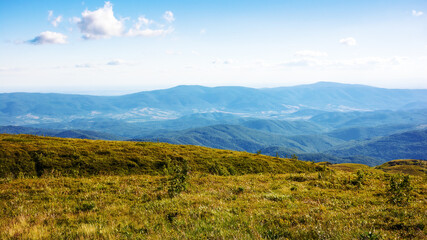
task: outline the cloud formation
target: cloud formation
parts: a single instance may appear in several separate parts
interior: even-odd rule
[[[345,60],[337,62],[337,65],[348,66],[363,66],[384,65],[396,65],[401,64],[408,60],[410,58],[398,56],[397,56],[387,58],[381,57],[369,57],[352,59],[348,60]]]
[[[168,55],[182,55],[182,52],[180,51],[168,50],[164,52]]]
[[[55,27],[57,27],[62,20],[62,16],[61,15],[57,17],[51,21],[51,24]]]
[[[54,32],[46,31],[41,33],[33,39],[26,42],[36,45],[49,44],[63,44],[67,43],[66,40],[67,36],[60,33]]]
[[[294,54],[294,56],[301,57],[326,57],[329,55],[325,52],[316,51],[306,50],[301,50],[303,51],[299,51]]]
[[[340,43],[348,46],[353,46],[357,45],[357,43],[355,39],[351,37],[347,37],[349,38],[344,38],[339,40]]]
[[[126,36],[132,36],[130,37],[137,36],[152,37],[164,35],[168,34],[174,31],[175,30],[171,27],[165,29],[164,26],[161,26],[157,29],[150,28],[149,26],[155,23],[153,20],[148,19],[143,16],[139,16],[141,17],[138,17],[138,21],[134,24],[132,28],[127,31]],[[173,14],[171,12],[172,16],[173,18]]]
[[[155,21],[145,18],[144,16],[140,16],[139,18],[138,16],[138,22],[134,25],[138,28],[141,28],[143,26],[147,26],[153,23]]]
[[[104,6],[94,11],[85,10],[82,14],[82,18],[76,22],[85,39],[92,39],[109,38],[115,36],[121,36],[124,31],[124,19],[119,20],[114,17],[112,5],[110,2],[105,2]]]
[[[115,59],[107,63],[107,65],[115,66],[120,65],[122,65],[126,63],[127,62],[121,59]]]
[[[173,13],[170,11],[166,11],[163,15],[163,17],[166,21],[170,23],[174,21],[175,19]]]
[[[138,36],[151,37],[165,35],[175,31],[171,26],[167,27],[160,25],[156,27],[149,27],[155,23],[155,22],[142,16],[138,17],[138,21],[128,30],[125,29],[124,21],[130,18],[126,18],[118,19],[114,16],[113,7],[110,2],[105,2],[104,6],[94,11],[85,10],[82,14],[82,18],[72,18],[79,28],[85,39],[95,39],[110,38],[115,36],[126,37],[124,36],[133,37]],[[166,21],[170,23],[175,20],[173,13],[170,11],[166,11],[163,16]]]
[[[409,57],[395,56],[387,58],[381,57],[372,57],[358,58],[339,60],[333,60],[321,59],[310,57],[306,57],[298,59],[293,59],[280,63],[276,65],[268,65],[261,63],[262,65],[267,67],[271,66],[286,67],[316,67],[339,68],[363,68],[377,66],[387,66],[403,64],[409,60]]]
[[[56,27],[58,26],[61,21],[62,21],[63,18],[60,14],[58,17],[54,18],[53,15],[53,11],[51,10],[49,11],[48,12],[48,19],[53,26]]]
[[[422,16],[424,13],[421,11],[412,10],[412,15],[416,17]]]
[[[76,64],[75,67],[78,68],[89,68],[93,67],[92,64],[86,63],[84,64]]]
[[[279,66],[292,67],[310,67],[315,66],[322,65],[322,62],[316,59],[312,58],[304,58],[302,59],[295,59],[281,63]]]
[[[212,60],[212,64],[223,64],[227,65],[235,63],[236,62],[232,59],[228,59],[222,60],[224,59],[215,58],[217,59]]]
[[[132,28],[128,31],[127,36],[137,36],[152,37],[164,35],[168,34],[173,32],[174,30],[173,28],[163,29],[152,29],[148,28],[144,29],[140,29],[133,27],[135,28]]]

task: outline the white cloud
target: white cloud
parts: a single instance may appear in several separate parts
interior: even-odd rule
[[[306,50],[301,50],[303,51],[299,51],[294,54],[294,56],[301,57],[325,57],[329,55],[325,52],[316,51]]]
[[[117,59],[113,60],[107,63],[107,65],[115,66],[120,65],[126,64],[126,61],[125,61],[121,59]]]
[[[424,13],[421,11],[412,10],[412,15],[416,17],[422,16]]]
[[[63,44],[67,43],[66,40],[67,36],[60,33],[54,32],[46,31],[41,33],[33,39],[26,42],[37,45],[46,44]]]
[[[57,16],[59,17],[53,18],[53,12],[54,11],[50,10],[48,12],[48,19],[53,26],[56,27],[58,26],[61,21],[62,21],[63,17],[61,15]]]
[[[85,10],[82,14],[82,18],[77,23],[78,27],[83,34],[83,38],[90,39],[109,38],[113,36],[121,36],[124,31],[124,25],[123,23],[124,19],[120,20],[116,19],[114,16],[112,5],[110,2],[105,2],[104,7],[98,9],[94,11]]]
[[[212,63],[213,64],[224,64],[226,65],[235,63],[236,62],[232,59],[226,59],[224,60],[217,58],[213,60]]]
[[[403,63],[409,60],[409,58],[407,57],[396,56],[392,57],[372,57],[358,58],[345,60],[341,60],[329,63],[328,64],[328,65],[333,66],[356,67],[365,67],[381,65],[383,66],[388,65],[398,65]]]
[[[166,11],[163,15],[163,17],[166,21],[170,23],[174,21],[175,20],[174,15],[171,11]]]
[[[138,16],[138,21],[135,25],[138,29],[142,26],[147,26],[153,23],[155,21],[145,18],[144,16],[140,16],[139,18]]]
[[[233,64],[234,62],[234,60],[232,59],[227,59],[223,61],[223,64]]]
[[[404,63],[410,59],[407,57],[395,56],[393,57],[370,57],[349,59],[337,60],[329,60],[323,59],[321,60],[317,58],[307,57],[299,59],[294,59],[286,61],[276,65],[269,65],[261,64],[261,66],[265,66],[294,67],[316,67],[339,68],[343,67],[348,68],[353,68],[379,66],[384,66],[399,65]]]
[[[76,64],[75,67],[78,68],[89,68],[93,67],[92,64],[86,63],[84,64]]]
[[[201,35],[206,34],[207,30],[206,32],[206,28],[205,30],[204,28],[200,30],[200,34],[203,34]]]
[[[322,64],[322,62],[316,59],[312,58],[304,58],[300,59],[295,59],[278,64],[280,65],[278,66],[295,67],[310,67],[320,65]]]
[[[17,67],[0,67],[0,72],[9,72],[20,71],[25,70],[25,69]]]
[[[71,17],[73,18],[69,18],[69,22],[71,23],[75,23],[75,24],[80,22],[82,20],[80,18],[76,17]]]
[[[83,34],[83,38],[88,39],[92,39],[109,38],[115,36],[119,36],[123,37],[126,36],[130,37],[139,36],[151,37],[165,35],[173,32],[174,30],[171,26],[167,27],[157,24],[157,27],[148,27],[156,22],[152,20],[148,19],[143,16],[138,17],[138,21],[128,30],[125,29],[124,22],[130,18],[121,18],[119,21],[114,15],[112,4],[109,2],[105,2],[104,6],[94,11],[85,10],[82,14],[81,18],[74,17],[69,21],[76,23]],[[172,12],[166,11],[163,16],[168,22],[172,22],[175,20]]]
[[[163,29],[151,29],[149,28],[141,30],[142,29],[133,28],[131,29],[130,29],[126,35],[129,36],[137,36],[152,37],[157,36],[166,35],[173,32],[174,30],[173,28]]]
[[[344,38],[339,40],[340,43],[348,46],[355,46],[357,43],[355,39],[351,37],[347,37],[349,38]]]
[[[183,52],[179,51],[168,50],[164,52],[168,55],[181,55],[182,53]]]
[[[395,56],[389,59],[389,61],[390,63],[395,64],[401,64],[409,60],[409,58],[407,57],[403,57]]]
[[[51,23],[54,27],[57,27],[62,20],[62,16],[61,15],[57,17],[52,20]]]
[[[149,28],[150,25],[154,24],[154,21],[146,18],[143,16],[138,17],[138,22],[134,24],[132,28],[127,31],[126,36],[140,36],[151,37],[165,35],[170,33],[174,31],[175,30],[171,27],[165,29],[164,26],[160,26],[160,28],[156,29]]]

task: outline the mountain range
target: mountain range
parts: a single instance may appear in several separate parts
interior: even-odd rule
[[[142,92],[119,96],[99,96],[64,94],[20,93],[0,93],[0,127],[0,133],[19,133],[63,137],[116,140],[158,141],[179,144],[187,144],[273,155],[286,155],[297,154],[302,160],[340,162],[353,162],[377,165],[396,158],[408,158],[427,159],[425,126],[427,126],[427,90],[387,89],[358,85],[321,82],[315,84],[287,87],[258,89],[242,87],[224,87],[180,86],[168,89]]]

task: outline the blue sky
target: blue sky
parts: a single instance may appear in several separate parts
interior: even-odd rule
[[[213,86],[238,85],[252,87],[266,87],[287,86],[325,81],[362,84],[390,88],[427,88],[427,11],[426,0],[374,1],[220,1],[123,1],[0,1],[0,92],[54,92],[116,94],[171,87],[186,84]]]

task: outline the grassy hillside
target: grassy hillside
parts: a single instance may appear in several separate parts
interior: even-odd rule
[[[376,167],[376,169],[379,169],[386,172],[395,173],[403,173],[413,175],[423,176],[427,177],[427,161],[425,160],[403,159],[399,159],[401,160],[395,160],[387,162],[381,165]]]
[[[7,180],[0,183],[0,239],[425,239],[427,235],[426,219],[427,203],[425,197],[427,193],[426,182],[416,177],[410,178],[413,188],[411,201],[406,206],[400,206],[390,203],[387,191],[390,176],[365,170],[363,178],[358,186],[358,174],[336,170],[322,173],[296,173],[272,175],[268,174],[233,176],[219,176],[196,173],[190,173],[187,190],[172,198],[167,196],[165,177],[144,175],[122,176],[96,176],[79,178],[59,177]]]
[[[356,172],[360,170],[366,170],[370,169],[370,167],[366,165],[362,164],[354,163],[339,163],[341,164],[336,164],[330,165],[331,168],[336,169],[347,172]]]
[[[73,175],[84,176],[102,174],[110,175],[127,174],[149,174],[154,175],[163,174],[169,165],[187,161],[190,167],[194,171],[226,175],[234,175],[250,173],[261,173],[311,172],[315,170],[315,165],[305,162],[240,152],[212,149],[204,147],[180,145],[174,145],[163,143],[129,142],[53,138],[49,137],[38,137],[30,135],[16,135],[0,134],[0,178],[9,175],[40,176],[46,174]]]
[[[148,143],[88,140],[0,134],[0,232],[0,239],[425,239],[427,235],[426,217],[427,209],[427,185],[424,177],[416,176],[405,178],[360,164],[318,164],[246,153],[213,149],[194,146],[181,146],[162,143]],[[181,174],[187,163],[191,171]],[[169,191],[179,189],[172,196]],[[403,165],[397,162],[390,165]]]

